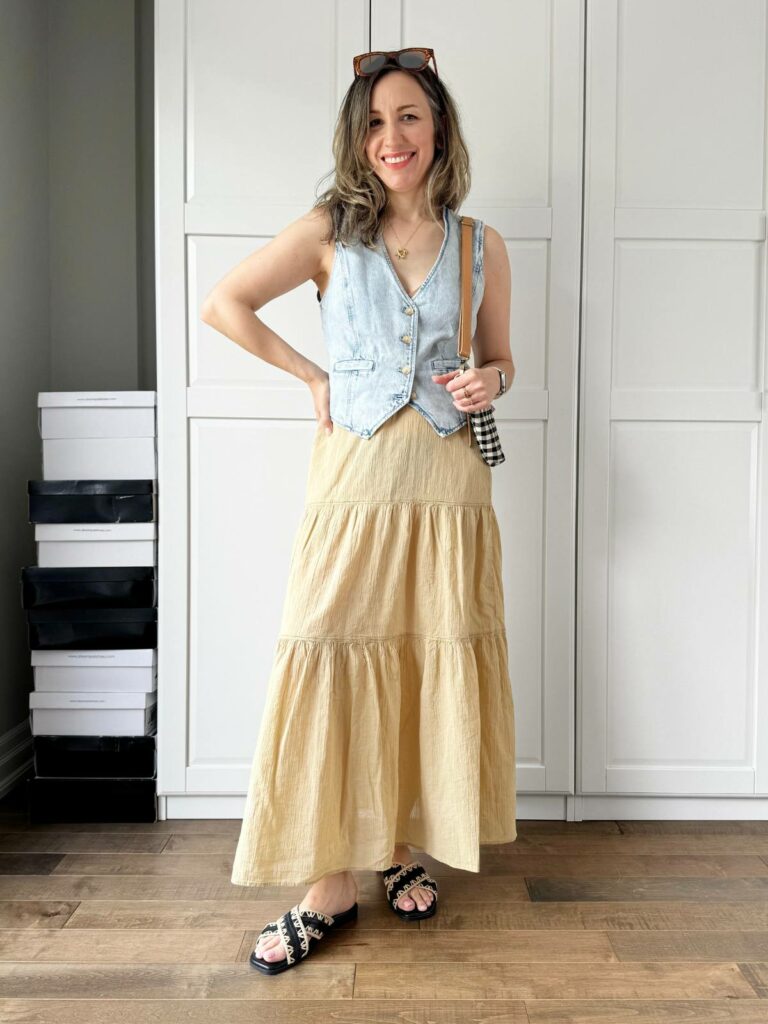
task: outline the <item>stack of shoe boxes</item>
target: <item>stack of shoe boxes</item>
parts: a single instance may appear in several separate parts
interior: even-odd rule
[[[29,702],[34,754],[34,777],[29,780],[29,815],[32,821],[156,821],[157,611],[157,505],[156,394],[152,391],[120,392],[47,392],[38,395],[39,423],[43,449],[43,479],[28,481],[29,521],[34,525],[38,564],[21,569],[21,600],[26,612],[34,682]]]

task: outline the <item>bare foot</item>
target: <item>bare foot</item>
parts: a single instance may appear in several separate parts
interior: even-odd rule
[[[420,886],[415,886],[406,894],[400,897],[396,902],[397,907],[407,911],[415,909],[424,910],[431,905],[434,898],[434,894],[431,889]],[[395,846],[392,862],[406,865],[419,858],[414,857],[408,845],[399,844]]]
[[[312,885],[299,905],[300,910],[312,909],[333,916],[349,908],[357,901],[358,889],[353,874],[349,871],[326,875]],[[285,959],[286,953],[284,945],[279,935],[269,934],[260,936],[255,948],[255,955],[270,963]]]

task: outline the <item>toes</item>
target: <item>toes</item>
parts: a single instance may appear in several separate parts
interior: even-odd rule
[[[264,953],[264,957],[265,961],[269,961],[271,965],[286,958],[286,951],[285,946],[281,944],[278,946],[273,946]]]
[[[256,947],[256,955],[262,959],[272,961],[285,958],[285,951],[279,936],[271,935],[260,937]]]
[[[416,898],[419,909],[426,909],[431,905],[433,894],[428,888],[422,887],[416,887],[415,891],[417,894]]]
[[[407,910],[412,910],[416,908],[420,910],[425,910],[430,906],[434,895],[431,890],[416,886],[410,890],[410,893],[399,900],[397,905],[400,909]]]
[[[266,948],[264,952],[263,957],[266,961],[275,962],[286,958],[285,948],[282,942],[279,939],[277,943]]]

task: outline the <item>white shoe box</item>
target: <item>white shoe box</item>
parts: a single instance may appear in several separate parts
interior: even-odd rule
[[[157,479],[156,424],[156,391],[116,391],[111,392],[42,392],[38,394],[38,413],[43,452],[43,478],[47,480],[98,479]]]
[[[155,693],[90,693],[68,692],[58,693],[33,691],[28,697],[31,715],[31,731],[33,735],[116,735],[125,736],[150,734],[156,726],[157,697]]]
[[[157,522],[147,523],[35,524],[35,537],[37,553],[37,566],[44,567],[135,566],[157,565]]]
[[[42,392],[38,394],[38,420],[41,439],[65,438],[129,438],[152,437],[156,436],[156,391],[112,391],[108,392]]]
[[[63,693],[72,692],[88,693],[99,692],[152,692],[157,690],[157,649],[142,649],[74,650],[31,650],[35,691]]]

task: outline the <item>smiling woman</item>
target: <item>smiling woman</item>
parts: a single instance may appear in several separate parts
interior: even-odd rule
[[[232,883],[246,885],[312,883],[303,901],[263,928],[249,962],[266,974],[280,973],[302,961],[331,927],[358,915],[354,870],[379,870],[390,907],[404,920],[422,919],[437,912],[438,884],[412,855],[412,846],[455,868],[479,872],[481,843],[508,843],[516,838],[514,707],[508,669],[499,526],[492,503],[490,468],[462,432],[467,412],[486,409],[500,393],[500,373],[513,371],[508,342],[510,279],[506,247],[496,231],[475,218],[471,239],[471,330],[477,364],[457,374],[456,333],[460,294],[460,207],[469,189],[469,160],[452,97],[427,62],[434,54],[418,49],[355,58],[356,75],[343,101],[334,137],[335,181],[309,212],[232,272],[219,289],[215,324],[237,342],[253,330],[260,354],[286,344],[253,317],[253,308],[310,278],[316,282],[331,372],[311,368],[292,349],[282,365],[301,365],[318,410],[303,515],[292,550],[283,614],[232,872]]]
[[[470,189],[469,154],[462,135],[458,110],[448,90],[428,65],[417,71],[403,69],[400,64],[387,63],[375,74],[356,77],[344,98],[333,139],[334,183],[315,203],[330,214],[333,238],[347,244],[373,244],[384,212],[406,229],[419,226],[419,213],[435,226],[439,225],[443,204],[457,211]],[[429,250],[426,232],[420,232],[421,249]]]

